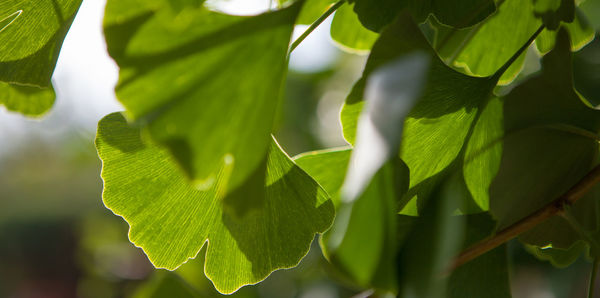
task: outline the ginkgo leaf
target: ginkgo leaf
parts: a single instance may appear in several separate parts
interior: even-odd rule
[[[446,63],[470,75],[485,77],[495,74],[512,56],[542,25],[542,21],[535,16],[532,1],[510,0],[505,0],[498,6],[498,10],[486,20],[474,26],[459,30],[441,25],[434,26],[438,33],[435,39],[434,48]],[[500,79],[499,83],[505,85],[513,81],[522,69],[525,56],[523,53],[504,73]]]
[[[138,128],[131,127],[120,113],[113,113],[100,120],[96,142],[98,153],[103,162],[102,177],[104,181],[103,199],[106,206],[116,214],[122,216],[130,225],[129,239],[137,246],[141,247],[156,267],[173,270],[189,259],[194,257],[207,242],[205,273],[213,282],[217,290],[223,293],[232,293],[242,286],[259,282],[276,269],[294,267],[307,252],[315,234],[323,232],[329,227],[333,219],[334,209],[326,193],[315,181],[292,162],[273,140],[261,166],[240,188],[226,195],[222,189],[221,172],[212,188],[200,191],[190,183],[166,150],[143,140]],[[263,188],[257,194],[256,188]]]
[[[534,5],[534,14],[538,17],[542,19],[546,27],[552,30],[556,30],[561,22],[565,22],[569,23],[573,22],[575,15],[575,1],[571,0],[531,0]]]
[[[0,83],[0,104],[5,106],[7,110],[20,113],[27,116],[35,117],[40,116],[47,112],[53,106],[55,99],[55,94],[53,88],[42,88],[31,86],[23,86],[4,83]]]
[[[577,9],[574,21],[570,23],[564,23],[563,25],[569,33],[572,51],[578,51],[593,40],[595,35],[595,31],[581,10]],[[551,50],[554,46],[556,38],[556,31],[545,29],[538,37],[536,40],[536,45],[539,52],[545,54]]]
[[[310,25],[322,15],[325,13],[328,8],[336,2],[336,0],[306,0],[298,17],[295,24],[304,25]]]
[[[403,126],[393,126],[391,134],[401,135],[400,156],[410,169],[411,181],[411,189],[422,183],[427,190],[433,186],[428,181],[449,167],[459,156],[480,110],[490,99],[500,73],[494,77],[480,78],[470,77],[455,71],[439,60],[416,25],[405,15],[384,30],[375,44],[368,59],[363,76],[354,86],[343,107],[341,117],[345,138],[351,143],[355,143],[355,136],[360,112],[364,105],[365,82],[378,67],[404,55],[418,50],[428,54],[432,58],[424,85],[424,89],[415,106],[408,114]],[[403,211],[411,215],[417,215],[414,206]]]
[[[572,83],[570,40],[565,29],[561,29],[557,38],[557,45],[553,51],[544,56],[542,73],[518,86],[504,98],[504,132],[502,162],[496,178],[490,187],[490,210],[499,223],[499,227],[505,227],[542,207],[565,192],[591,169],[598,151],[598,145],[595,135],[600,129],[600,112],[585,105],[574,91]]]
[[[152,1],[110,0],[107,4],[104,25],[109,53],[121,68],[116,94],[125,107],[127,119],[141,123],[154,141],[168,148],[183,169],[199,188],[211,187],[220,171],[228,172],[228,183],[222,187],[225,193],[241,185],[258,167],[269,147],[270,137],[286,72],[286,57],[293,26],[302,1],[280,10],[249,17],[227,15],[207,10],[199,1],[176,2],[163,0]]]
[[[378,35],[362,26],[356,14],[352,11],[352,7],[348,4],[342,6],[335,12],[330,31],[331,37],[341,49],[351,52],[356,52],[360,53],[370,50]]]
[[[50,79],[54,70],[62,44],[80,5],[82,0],[39,0],[35,1],[15,0],[0,1],[0,81],[46,87],[50,86]]]
[[[395,265],[394,261],[397,248],[399,244],[396,235],[397,225],[396,204],[398,200],[406,191],[408,187],[408,167],[397,158],[387,163],[377,172],[361,195],[352,202],[339,202],[340,190],[350,160],[351,150],[328,150],[305,153],[295,158],[296,163],[301,167],[318,182],[333,196],[334,201],[338,201],[336,221],[330,230],[321,237],[321,245],[324,253],[333,264],[344,274],[361,286],[366,287],[372,287],[397,292]]]
[[[448,281],[447,293],[447,297],[453,298],[474,297],[502,298],[511,297],[509,273],[507,245],[504,244],[459,267],[452,272]],[[471,245],[493,234],[495,227],[495,222],[489,213],[480,213],[466,216],[465,240],[462,247],[465,249]]]
[[[420,22],[425,20],[431,13],[443,23],[452,27],[461,28],[475,25],[486,18],[496,10],[494,0],[410,0],[406,1],[388,0],[352,0],[351,3],[356,3],[354,10],[365,27],[375,32],[379,32],[387,25],[392,23],[397,15],[404,9],[410,10],[415,19]]]

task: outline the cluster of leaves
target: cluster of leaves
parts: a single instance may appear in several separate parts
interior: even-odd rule
[[[505,246],[494,249],[443,277],[448,264],[460,250],[530,215],[569,189],[598,163],[600,113],[591,107],[590,75],[578,73],[571,56],[592,41],[600,24],[591,24],[585,14],[597,15],[598,3],[590,0],[578,4],[572,0],[352,0],[336,2],[330,0],[280,1],[280,8],[255,16],[232,16],[208,9],[201,0],[108,0],[103,24],[109,53],[121,68],[116,94],[126,111],[108,115],[99,122],[96,146],[103,163],[104,204],[130,224],[130,241],[142,248],[156,267],[174,270],[206,248],[205,273],[221,293],[231,293],[245,285],[257,283],[277,269],[295,267],[306,253],[316,233],[325,233],[320,240],[324,254],[343,276],[358,286],[413,297],[510,297]],[[352,148],[310,152],[290,159],[271,135],[284,86],[293,26],[317,22],[337,8],[331,27],[331,38],[347,51],[370,53],[362,77],[349,93],[341,113],[344,136]],[[35,117],[50,109],[55,97],[49,81],[64,38],[82,0],[8,1],[0,2],[0,102],[9,109]],[[535,255],[564,267],[585,251],[594,256],[600,249],[595,238],[600,229],[600,190],[593,190],[568,210],[569,217],[553,217],[521,235],[520,239]],[[542,65],[540,69],[522,73],[526,59]]]

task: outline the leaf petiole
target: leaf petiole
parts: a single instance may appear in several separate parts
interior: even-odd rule
[[[346,0],[340,0],[334,4],[317,19],[292,43],[289,50],[288,55],[309,35],[326,19],[334,12],[345,3]]]

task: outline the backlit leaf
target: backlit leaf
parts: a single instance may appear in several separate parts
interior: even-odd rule
[[[121,114],[113,113],[100,120],[96,143],[98,153],[103,162],[102,177],[104,181],[103,199],[106,206],[116,214],[122,216],[130,225],[129,239],[137,246],[141,247],[156,267],[173,270],[189,259],[194,257],[207,242],[205,273],[213,282],[217,290],[223,293],[232,293],[242,286],[259,282],[276,269],[294,267],[307,252],[315,234],[325,231],[332,222],[334,210],[325,191],[285,155],[273,140],[260,168],[242,186],[225,196],[220,175],[211,189],[199,190],[190,184],[169,154],[163,149],[143,140],[139,129],[129,126]]]
[[[0,2],[0,81],[14,83],[33,85],[44,87],[48,87],[64,39],[80,5],[82,0],[38,0],[34,1],[16,0],[6,0]]]
[[[273,126],[286,70],[286,56],[294,23],[301,6],[299,2],[281,10],[250,17],[225,15],[207,10],[199,1],[155,1],[109,0],[106,7],[105,30],[109,53],[120,67],[120,76],[116,90],[117,98],[125,105],[127,118],[141,124],[154,141],[167,147],[183,169],[199,187],[211,187],[220,171],[226,171],[229,178],[222,191],[227,192],[241,185],[260,165],[269,147],[270,133]]]

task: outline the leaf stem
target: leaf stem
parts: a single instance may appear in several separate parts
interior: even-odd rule
[[[334,4],[326,11],[316,20],[303,32],[301,36],[300,36],[292,43],[290,47],[289,52],[290,53],[309,35],[326,19],[334,12],[345,3],[346,0],[340,0]]]
[[[508,59],[501,68],[497,70],[493,77],[500,79],[500,78],[504,73],[519,57],[530,46],[541,32],[544,30],[545,26],[542,24],[533,34],[523,46],[514,53],[513,56]]]
[[[600,265],[600,258],[596,257],[593,263],[591,272],[590,277],[588,289],[588,298],[592,298],[594,297],[595,287],[595,282],[597,274],[599,263]]]
[[[544,207],[494,235],[475,244],[465,250],[453,260],[447,272],[450,272],[479,256],[493,249],[538,225],[550,217],[563,213],[566,207],[573,204],[592,189],[593,186],[600,182],[600,165],[595,167],[585,176],[565,193],[548,204]]]

